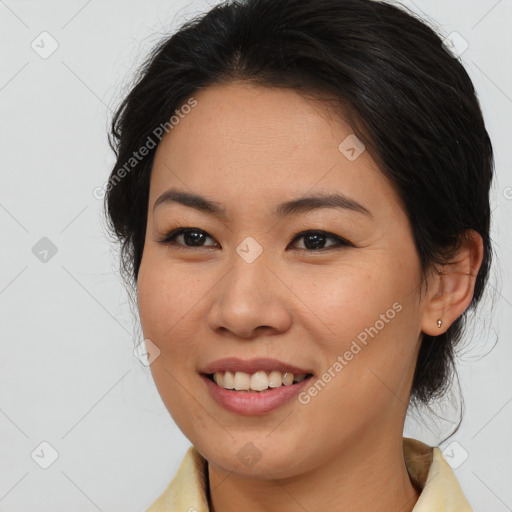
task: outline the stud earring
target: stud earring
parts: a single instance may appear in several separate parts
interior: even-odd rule
[[[439,328],[441,328],[442,322],[442,321],[440,318],[437,322],[438,329]]]

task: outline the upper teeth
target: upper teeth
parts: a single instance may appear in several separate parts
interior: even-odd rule
[[[259,371],[252,374],[244,372],[235,372],[227,371],[225,372],[216,372],[213,376],[215,382],[220,386],[226,389],[245,390],[261,391],[270,388],[280,387],[282,385],[290,385],[294,382],[300,382],[305,379],[306,374],[299,374],[295,375],[291,372],[269,371],[271,372]]]

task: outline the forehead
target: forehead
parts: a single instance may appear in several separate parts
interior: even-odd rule
[[[198,138],[202,136],[201,147],[218,157],[220,151],[214,151],[221,144],[233,151],[256,152],[260,153],[263,145],[268,151],[285,151],[313,145],[319,150],[337,148],[340,135],[353,133],[351,127],[324,102],[305,96],[290,88],[276,88],[264,87],[245,82],[236,82],[224,85],[212,85],[193,94],[197,104],[164,138],[167,143],[170,139],[183,150],[198,156]],[[224,154],[227,160],[229,155]]]
[[[275,201],[302,195],[309,191],[335,190],[362,198],[371,196],[372,202],[385,203],[393,195],[393,191],[382,173],[367,151],[360,146],[351,126],[327,103],[304,96],[292,89],[263,87],[243,82],[211,86],[192,94],[197,104],[165,135],[157,148],[151,178],[150,205],[165,188],[176,185],[213,197],[237,197],[242,201],[257,201],[263,197]],[[361,152],[356,159],[350,158],[340,148],[355,142],[357,153]]]

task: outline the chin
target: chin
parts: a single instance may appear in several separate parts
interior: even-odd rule
[[[291,446],[287,447],[280,443],[280,449],[278,450],[275,443],[267,439],[265,447],[260,443],[253,443],[248,435],[246,442],[238,437],[238,442],[231,439],[226,446],[218,444],[212,450],[211,445],[194,444],[197,449],[210,463],[224,472],[264,480],[292,477],[302,473],[308,469],[309,464],[305,459],[304,449],[298,449]],[[298,457],[299,452],[302,456]]]

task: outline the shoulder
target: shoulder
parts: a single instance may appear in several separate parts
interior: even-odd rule
[[[404,458],[411,480],[420,492],[419,498],[412,512],[473,512],[450,465],[439,448],[429,446],[419,440],[403,437]]]
[[[194,446],[190,446],[187,451],[182,461],[176,474],[170,483],[164,491],[158,498],[145,512],[169,512],[174,511],[207,512],[209,511],[206,492],[207,478],[207,462],[201,455]]]
[[[412,482],[421,494],[412,512],[473,512],[450,465],[439,448],[430,446],[418,440],[404,437],[403,442],[404,460]],[[193,445],[187,451],[176,474],[168,486],[153,504],[145,512],[165,512],[176,511],[209,512],[206,489],[207,483],[207,462]]]

